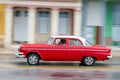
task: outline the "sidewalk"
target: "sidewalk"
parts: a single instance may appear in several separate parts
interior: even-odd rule
[[[15,54],[17,52],[17,48],[10,48],[12,49],[8,48],[10,49],[6,48],[0,48],[0,54]],[[120,47],[110,47],[111,49],[111,53],[113,57],[120,57]]]
[[[0,54],[15,54],[17,51],[17,49],[4,48],[0,48]]]
[[[120,47],[110,47],[111,49],[111,53],[113,57],[120,57]]]

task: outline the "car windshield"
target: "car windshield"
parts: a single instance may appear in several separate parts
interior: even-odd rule
[[[87,40],[85,40],[85,45],[87,46],[91,46],[93,44],[91,43]]]
[[[54,39],[55,38],[51,37],[45,42],[48,44],[53,44],[54,40]]]

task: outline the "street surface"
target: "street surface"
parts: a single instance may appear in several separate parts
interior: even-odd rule
[[[5,68],[1,69],[0,67],[0,80],[103,80],[101,79],[106,80],[120,80],[120,71],[116,70],[109,70],[111,71],[105,70],[95,70],[91,69],[93,70],[87,69],[65,69],[61,68],[63,69],[58,68],[60,69],[52,68],[49,69],[41,68],[36,69],[38,68]]]
[[[106,61],[104,61],[96,62],[97,63],[93,66],[87,66],[79,65],[79,62],[65,62],[45,61],[40,62],[40,65],[34,66],[29,66],[27,63],[26,59],[21,58],[17,58],[13,55],[9,55],[11,54],[7,55],[0,55],[0,80],[102,80],[100,79],[108,80],[120,80],[120,58],[113,58],[113,59]]]

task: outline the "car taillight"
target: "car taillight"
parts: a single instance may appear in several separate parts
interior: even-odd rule
[[[109,49],[108,51],[110,54],[111,50],[111,49]]]
[[[107,49],[106,52],[109,53],[111,52],[111,49]]]

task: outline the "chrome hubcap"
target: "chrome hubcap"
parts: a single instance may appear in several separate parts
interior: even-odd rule
[[[92,57],[87,57],[85,61],[87,65],[89,65],[93,64],[94,60]]]
[[[32,64],[36,64],[38,60],[36,56],[32,55],[31,57],[30,55],[29,62]]]

